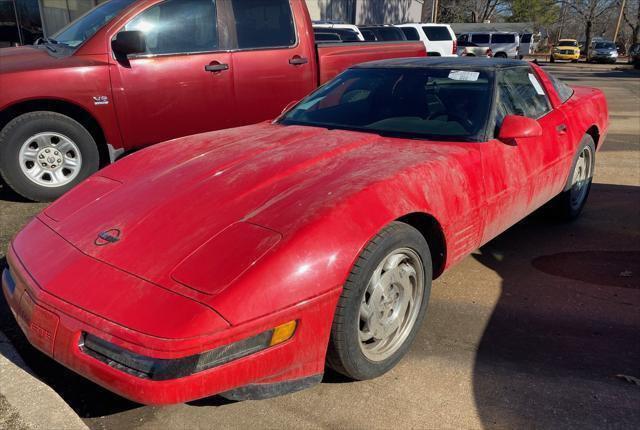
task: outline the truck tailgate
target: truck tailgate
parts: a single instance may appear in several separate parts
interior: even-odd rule
[[[364,42],[360,43],[339,43],[319,44],[317,47],[318,54],[319,82],[320,86],[349,67],[353,65],[365,62],[386,59],[408,57],[422,57],[426,56],[425,45],[421,42]]]

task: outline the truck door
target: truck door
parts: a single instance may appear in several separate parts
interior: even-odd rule
[[[218,32],[216,0],[168,0],[149,7],[127,23],[121,30],[137,30],[145,33],[147,49],[144,54],[131,57],[124,61],[114,61],[111,74],[114,100],[123,137],[128,147],[139,147],[178,137],[232,126],[233,98],[233,83],[230,53],[222,51]]]
[[[230,32],[235,34],[235,48],[232,54],[232,65],[238,114],[234,120],[236,125],[254,123],[277,117],[289,102],[300,99],[305,96],[315,88],[317,81],[315,66],[315,47],[306,29],[311,30],[306,15],[304,2],[291,2],[287,0],[232,0],[226,3]]]

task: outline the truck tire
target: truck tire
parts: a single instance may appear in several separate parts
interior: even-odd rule
[[[334,317],[327,354],[327,365],[336,371],[354,380],[365,380],[380,376],[394,367],[407,352],[417,333],[426,313],[432,283],[432,264],[428,244],[420,232],[405,223],[393,222],[376,235],[367,245],[355,263],[344,286]]]
[[[43,202],[53,201],[99,169],[99,152],[95,139],[81,124],[69,117],[55,112],[45,111],[37,111],[20,115],[9,122],[0,132],[0,174],[8,186],[20,195],[29,200]]]

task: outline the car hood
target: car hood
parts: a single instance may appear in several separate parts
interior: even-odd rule
[[[21,46],[23,47],[0,48],[0,74],[6,74],[27,71],[34,71],[74,66],[78,67],[94,65],[95,62],[84,57],[70,55],[72,51],[61,47],[57,48],[57,53],[51,53],[43,46]]]
[[[190,257],[200,264],[213,264],[198,259],[196,250],[204,246],[213,246],[222,258],[240,243],[261,252],[229,262],[221,272],[239,274],[249,265],[288,235],[294,227],[282,219],[294,219],[300,223],[334,204],[346,195],[362,189],[366,184],[397,173],[402,166],[416,163],[415,154],[398,152],[399,139],[386,139],[373,134],[305,127],[260,124],[252,126],[193,136],[163,143],[129,156],[100,172],[47,208],[39,218],[65,239],[87,255],[156,283],[167,284],[180,280],[180,276],[171,276],[179,265]],[[210,293],[220,290],[213,287],[201,292]],[[232,279],[222,274],[227,286]],[[253,226],[263,226],[259,232]]]

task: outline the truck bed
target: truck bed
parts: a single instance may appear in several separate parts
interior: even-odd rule
[[[413,57],[423,57],[427,55],[423,42],[403,42],[373,42],[351,43],[325,43],[317,44],[318,65],[319,71],[319,85],[322,85],[352,65],[370,61],[394,58]]]

